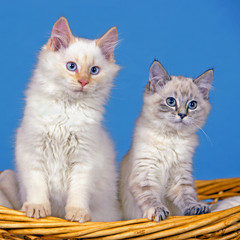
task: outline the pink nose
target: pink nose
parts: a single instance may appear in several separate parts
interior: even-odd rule
[[[78,80],[78,81],[81,85],[83,87],[89,83],[87,80]]]

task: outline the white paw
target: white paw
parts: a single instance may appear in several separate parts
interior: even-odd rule
[[[28,217],[37,218],[43,218],[51,215],[51,208],[49,203],[41,204],[37,204],[26,202],[25,202],[21,210],[26,213],[26,214]]]
[[[163,206],[159,207],[151,207],[146,210],[143,215],[143,218],[148,218],[148,219],[153,221],[158,222],[161,220],[164,220],[169,214],[169,212],[167,208]]]
[[[88,211],[88,210],[81,208],[71,207],[67,207],[66,210],[66,214],[65,218],[70,221],[77,221],[81,223],[89,221],[91,221],[91,217]]]

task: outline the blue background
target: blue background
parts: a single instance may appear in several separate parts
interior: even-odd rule
[[[170,75],[182,75],[190,77],[197,77],[209,68],[215,68],[214,89],[210,94],[212,110],[204,129],[208,137],[199,131],[200,145],[197,149],[194,159],[194,174],[196,179],[206,179],[232,177],[240,177],[240,146],[239,142],[240,128],[240,93],[240,13],[240,0],[203,0],[199,1],[185,0],[151,0],[147,1],[137,0],[117,0],[67,1],[55,0],[47,1],[41,0],[30,1],[23,0],[19,1],[7,1],[1,2],[0,15],[0,79],[1,83],[0,92],[0,158],[0,171],[9,168],[14,169],[14,145],[15,131],[19,124],[23,114],[24,102],[24,92],[36,62],[38,53],[42,45],[46,43],[50,35],[53,24],[61,16],[66,16],[74,35],[92,39],[98,38],[115,24],[119,30],[120,43],[116,51],[117,62],[123,68],[115,80],[115,86],[112,92],[107,108],[105,124],[115,143],[119,162],[130,146],[135,121],[141,111],[143,87],[147,83],[149,67],[154,58],[158,58]]]

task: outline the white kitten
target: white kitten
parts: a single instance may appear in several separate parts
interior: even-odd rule
[[[15,172],[11,170],[4,170],[0,175],[0,205],[5,207],[14,209],[18,210],[20,209],[22,204],[21,203],[19,191],[19,188]]]
[[[195,149],[198,144],[197,130],[204,124],[210,109],[210,105],[208,101],[208,93],[213,77],[213,70],[209,70],[196,79],[187,78],[183,77],[169,76],[163,67],[158,61],[154,61],[150,69],[149,82],[145,90],[144,97],[144,102],[141,114],[136,123],[132,146],[130,150],[121,163],[120,176],[120,196],[124,219],[129,219],[146,217],[152,220],[158,221],[170,215],[190,215],[210,212],[207,204],[197,202],[196,192],[194,188],[194,183],[192,173],[192,159]]]
[[[107,33],[97,40],[90,40],[74,37],[65,18],[61,17],[54,25],[51,36],[47,44],[41,50],[38,63],[26,93],[26,105],[22,122],[17,132],[16,151],[16,164],[22,205],[22,210],[26,212],[27,216],[38,218],[50,215],[61,217],[71,220],[82,222],[91,220],[96,221],[114,221],[120,218],[117,201],[115,162],[115,154],[112,142],[101,124],[103,117],[105,103],[109,95],[113,79],[119,70],[119,66],[115,64],[114,51],[118,36],[116,27],[111,28]]]

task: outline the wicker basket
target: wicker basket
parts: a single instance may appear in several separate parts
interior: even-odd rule
[[[146,219],[139,219],[126,221],[110,222],[90,222],[81,224],[76,222],[69,222],[62,219],[51,217],[36,220],[25,216],[22,212],[0,207],[0,235],[1,239],[69,239],[73,238],[90,239],[107,239],[111,240],[118,239],[140,239],[144,240],[151,239],[177,240],[182,239],[219,239],[223,240],[228,239],[240,239],[240,205],[230,209],[202,215],[190,216],[181,216],[169,217],[165,220],[158,223],[152,222]],[[209,199],[213,202],[217,202],[218,200],[233,196],[240,196],[240,178],[231,178],[227,179],[223,179],[200,181],[196,181],[196,184],[199,200],[205,200]]]

